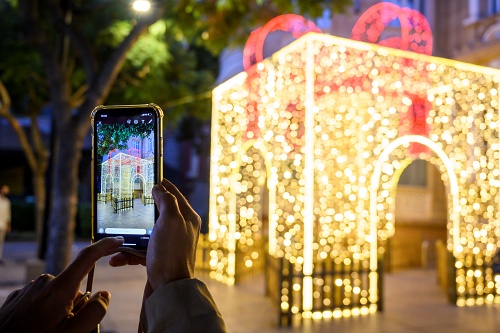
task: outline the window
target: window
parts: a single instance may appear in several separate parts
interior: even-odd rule
[[[470,24],[480,19],[492,16],[500,13],[500,0],[468,0],[469,17],[464,24]]]
[[[389,1],[388,1],[401,7],[405,7],[410,8],[416,10],[425,15],[426,14],[425,9],[426,11],[426,0],[391,0]],[[402,25],[401,24],[398,17],[396,19],[390,22],[389,26],[392,27],[399,27]]]
[[[401,7],[407,7],[418,11],[422,13],[423,14],[425,14],[426,7],[425,9],[426,0],[391,0],[387,2],[389,2],[393,3]]]
[[[427,168],[428,162],[424,160],[415,160],[403,171],[401,175],[399,180],[398,185],[408,186],[423,187],[427,187]]]
[[[500,13],[500,0],[488,0],[487,7],[487,15],[490,16]]]
[[[137,140],[135,140],[133,141],[134,149],[138,149],[136,150],[140,151],[140,142]]]
[[[359,13],[361,10],[361,0],[354,0],[353,7],[353,9],[355,13]]]

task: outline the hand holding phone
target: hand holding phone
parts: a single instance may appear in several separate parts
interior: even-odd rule
[[[144,293],[145,300],[156,289],[161,286],[177,280],[193,278],[194,274],[196,250],[201,223],[199,216],[176,186],[165,178],[161,183],[154,186],[153,195],[160,213],[149,245],[150,249],[147,253],[147,258],[142,258],[122,252],[110,258],[109,262],[111,266],[136,265],[147,265],[148,281]]]
[[[158,212],[155,208],[152,193],[153,186],[162,180],[162,124],[163,112],[157,105],[151,104],[140,105],[100,106],[94,109],[91,115],[92,129],[92,217],[93,223],[92,234],[93,242],[106,237],[115,236],[121,236],[125,238],[124,247],[135,250],[136,255],[146,251],[150,236],[155,222],[158,216]]]

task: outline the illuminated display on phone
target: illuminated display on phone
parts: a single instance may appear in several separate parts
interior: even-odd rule
[[[155,157],[158,138],[155,137],[156,115],[152,112],[123,112],[119,115],[115,112],[102,110],[96,114],[94,121],[94,155],[95,217],[96,221],[94,226],[96,234],[103,237],[120,235],[125,236],[126,242],[131,239],[132,244],[124,245],[136,245],[143,240],[147,241],[152,231],[155,220],[155,208],[152,196],[152,189],[156,181]]]

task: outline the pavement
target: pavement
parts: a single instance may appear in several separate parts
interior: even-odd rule
[[[469,307],[458,307],[447,303],[445,294],[436,283],[437,278],[435,270],[423,270],[415,269],[385,275],[385,310],[371,315],[343,318],[316,320],[299,320],[291,327],[278,328],[277,323],[277,314],[269,299],[264,296],[264,279],[262,274],[257,274],[246,279],[236,286],[227,286],[212,280],[202,274],[197,277],[206,283],[214,298],[223,316],[229,333],[313,333],[339,332],[348,333],[402,333],[424,332],[457,333],[464,332],[487,333],[500,332],[500,304]],[[108,312],[101,325],[101,333],[137,333],[137,324],[141,303],[142,292],[146,275],[144,267],[127,267],[115,268],[109,267],[105,259],[98,262],[94,280],[94,290],[108,290],[112,296]],[[31,242],[6,242],[4,249],[4,264],[0,266],[0,305],[4,302],[10,292],[23,286],[27,278],[28,267],[34,266],[35,244]],[[87,243],[77,242],[73,248],[74,255]]]

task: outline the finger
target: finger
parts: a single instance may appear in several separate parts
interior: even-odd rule
[[[67,319],[61,326],[60,330],[61,332],[80,333],[88,333],[98,325],[106,314],[111,295],[105,291],[100,291],[92,296],[73,317]]]
[[[48,283],[50,281],[55,278],[54,277],[54,276],[50,274],[43,274],[33,280],[22,288],[14,291],[10,293],[4,303],[8,303],[16,298],[22,298],[24,294],[31,292],[33,292],[33,288],[35,290],[41,291]]]
[[[109,259],[109,262],[110,266],[116,267],[128,265],[146,265],[146,261],[144,257],[140,257],[129,253],[121,252],[114,256]]]
[[[194,209],[191,206],[188,201],[185,197],[178,189],[175,185],[166,179],[163,179],[162,184],[166,191],[172,193],[176,197],[178,205],[177,205],[179,210],[183,216],[184,220],[194,227],[197,232],[199,232],[201,225],[201,219]]]
[[[110,238],[105,238],[83,249],[72,263],[59,275],[55,278],[53,283],[70,294],[74,294],[79,287],[82,280],[94,266],[96,261],[102,257],[108,255],[110,251],[121,246],[124,241],[123,237],[108,237]]]
[[[191,207],[189,203],[185,197],[178,189],[175,185],[166,179],[162,179],[162,184],[168,192],[171,192],[177,199],[180,210],[184,217],[192,217],[193,215],[198,216],[198,215],[195,210]]]
[[[161,214],[162,212],[162,211],[166,209],[166,207],[164,207],[163,197],[166,192],[167,192],[165,188],[160,184],[157,184],[153,186],[152,193],[153,198],[156,205]]]
[[[49,274],[41,274],[41,275],[24,287],[21,291],[22,292],[28,291],[33,289],[37,290],[41,290],[44,287],[51,281],[56,278],[53,275]]]
[[[17,289],[19,290],[15,290],[10,293],[4,303],[5,304],[7,304],[17,297],[20,293],[21,294],[22,289]]]
[[[51,280],[54,279],[54,276],[50,274],[42,274],[39,276],[34,280],[27,286],[33,285],[37,286],[38,285],[44,285]]]
[[[155,203],[158,207],[160,214],[165,214],[172,217],[182,217],[183,216],[179,208],[178,202],[176,197],[172,193],[167,190],[161,185],[158,184],[153,187],[153,196]]]

